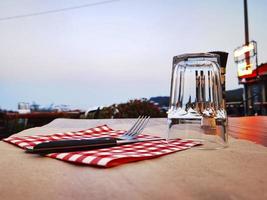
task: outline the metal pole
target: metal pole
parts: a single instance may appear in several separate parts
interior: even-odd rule
[[[247,4],[247,0],[244,0],[244,20],[245,36],[245,45],[248,45],[249,43],[249,36],[248,19]],[[245,98],[244,105],[244,113],[246,117],[249,113],[249,103],[248,98],[249,94],[248,96],[249,91],[247,83],[244,83],[244,95],[245,93],[244,98]],[[249,55],[244,55],[246,56],[245,60],[246,58],[246,64],[250,64]]]
[[[245,34],[245,44],[248,45],[249,43],[249,34],[248,19],[247,4],[247,0],[244,0],[244,20]]]

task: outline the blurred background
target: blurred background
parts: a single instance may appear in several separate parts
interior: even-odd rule
[[[22,122],[23,127],[30,124],[29,117],[38,121],[34,125],[42,125],[57,117],[86,118],[109,117],[135,117],[136,114],[119,114],[121,109],[125,111],[125,105],[137,106],[139,110],[148,109],[151,115],[160,117],[164,116],[168,107],[168,98],[170,90],[171,69],[173,56],[185,53],[219,51],[229,52],[226,70],[226,86],[228,102],[240,102],[236,104],[229,104],[229,113],[234,116],[244,115],[243,106],[244,86],[238,77],[237,66],[234,60],[234,50],[244,44],[244,0],[233,1],[229,0],[220,1],[206,0],[202,1],[194,0],[183,1],[171,0],[112,0],[108,1],[94,0],[10,0],[0,2],[0,70],[0,107],[2,119],[0,127],[8,127],[9,132],[16,132],[20,128],[14,128],[14,123]],[[267,8],[266,0],[248,1],[248,8],[250,40],[257,40],[257,56],[259,65],[267,61],[267,17],[265,12]],[[53,112],[53,117],[37,115],[33,117],[29,114],[34,112]],[[22,118],[17,113],[28,114]],[[7,117],[6,113],[13,113]],[[147,108],[147,103],[152,106]],[[258,114],[257,111],[250,114]],[[3,128],[6,134],[7,129]]]

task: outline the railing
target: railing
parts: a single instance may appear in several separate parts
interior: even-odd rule
[[[16,133],[25,129],[38,126],[42,126],[48,123],[57,118],[65,118],[80,119],[83,112],[76,111],[74,112],[34,112],[22,114],[14,112],[10,112],[2,113],[0,115],[0,139],[7,137],[12,134]]]

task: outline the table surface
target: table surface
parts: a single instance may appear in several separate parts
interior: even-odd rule
[[[253,116],[255,117],[230,118],[229,123],[229,131],[230,135],[236,138],[240,139],[244,139],[252,141],[262,145],[267,146],[267,116]]]
[[[194,148],[154,159],[130,163],[107,169],[76,165],[49,158],[26,154],[19,148],[4,142],[0,142],[0,149],[1,153],[0,160],[0,199],[58,199],[164,199],[267,199],[267,147],[246,140],[230,138],[228,148],[219,150],[199,150]],[[128,129],[134,121],[130,119],[88,120],[57,119],[45,126],[26,130],[17,135],[51,134],[57,132],[80,130],[98,125],[106,124],[115,129]],[[266,127],[266,117],[252,117],[248,118],[229,118],[229,134],[241,138],[241,133],[256,132],[266,134],[265,130],[260,127]],[[166,119],[152,119],[145,130],[147,134],[163,136],[166,129]],[[264,126],[249,126],[246,122],[250,121],[252,125],[262,121]]]

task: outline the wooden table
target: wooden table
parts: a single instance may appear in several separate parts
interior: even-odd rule
[[[242,117],[230,118],[229,123],[229,128],[228,126],[229,133],[232,137],[240,139],[244,139],[252,141],[262,145],[267,146],[267,116],[256,116],[252,117]]]
[[[202,150],[192,149],[149,160],[132,163],[106,169],[75,165],[53,159],[26,154],[21,149],[0,141],[0,167],[0,199],[6,200],[13,199],[58,199],[148,199],[212,199],[267,199],[267,147],[249,141],[230,137],[228,148],[219,150]],[[126,129],[131,126],[133,119],[99,120],[56,119],[48,125],[23,131],[17,135],[51,134],[57,132],[77,130],[92,127],[96,125],[107,124],[115,129]],[[250,118],[229,118],[229,128],[230,134],[240,138],[245,134],[247,139],[256,138],[250,135],[251,132],[266,136],[266,117],[252,117]],[[154,135],[162,135],[166,129],[166,119],[152,119],[144,132]],[[256,126],[261,120],[265,123],[261,126]]]

